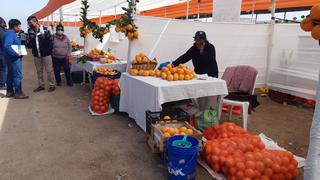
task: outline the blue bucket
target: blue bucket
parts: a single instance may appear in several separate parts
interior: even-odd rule
[[[182,148],[176,147],[172,145],[172,142],[176,140],[181,140],[183,139],[183,135],[179,135],[171,137],[167,140],[167,157],[166,157],[168,172],[168,179],[171,180],[194,180],[196,172],[197,156],[199,149],[199,142],[196,138],[189,136],[187,137],[187,141],[191,142],[192,146],[189,148]]]

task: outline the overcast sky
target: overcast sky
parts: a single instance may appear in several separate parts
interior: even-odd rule
[[[23,30],[27,28],[26,18],[27,20],[28,16],[41,9],[48,3],[48,0],[1,0],[1,7],[0,16],[2,17],[6,20],[7,24],[9,20],[13,18],[18,19],[20,20],[23,26]]]

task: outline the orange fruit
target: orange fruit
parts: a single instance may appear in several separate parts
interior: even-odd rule
[[[320,4],[318,4],[314,5],[311,9],[310,14],[311,19],[316,20],[320,20]]]
[[[312,30],[315,26],[315,24],[313,23],[311,18],[309,17],[308,17],[304,19],[300,24],[301,29],[307,32],[313,31]]]
[[[173,66],[172,64],[168,64],[167,67],[168,68],[170,69],[174,67]]]
[[[149,76],[149,71],[144,71],[143,74],[143,76]]]
[[[139,35],[138,31],[134,31],[133,36],[134,38],[138,38],[139,36]]]
[[[130,24],[129,24],[127,25],[126,26],[126,30],[131,31],[133,28],[134,27]]]
[[[179,80],[184,80],[184,75],[182,74],[179,75]]]
[[[138,76],[138,70],[136,69],[132,69],[131,73],[132,71],[132,75],[136,76],[137,74]]]
[[[164,116],[163,119],[166,120],[170,120],[172,118],[169,116]]]
[[[167,138],[171,136],[169,132],[165,132],[163,135],[163,137]]]
[[[166,126],[162,129],[162,131],[163,133],[168,132],[170,129],[170,127]]]
[[[168,76],[165,72],[162,72],[161,77],[161,78],[165,80],[166,78],[167,80],[167,76]]]
[[[183,64],[179,64],[178,68],[179,67],[180,68],[184,68],[186,66]]]
[[[316,25],[318,26],[315,26],[312,30],[311,34],[314,39],[316,40],[320,40],[320,25]]]
[[[168,75],[167,80],[172,81],[173,81],[174,77],[173,79],[173,75],[169,74],[171,75]]]
[[[184,132],[189,135],[193,135],[193,130],[192,129],[188,129]]]
[[[179,69],[177,70],[178,74],[184,74],[184,70],[183,69]]]
[[[179,80],[179,76],[176,72],[173,76],[173,80],[175,81]]]
[[[170,128],[169,131],[170,135],[172,136],[176,134],[176,128]]]
[[[183,126],[179,128],[179,131],[182,132],[186,132],[187,130],[188,129],[184,126]]]
[[[138,75],[142,76],[144,74],[144,70],[139,70]]]
[[[161,71],[157,70],[156,69],[155,74],[157,77],[161,77]]]
[[[169,68],[167,67],[162,67],[162,72],[168,72],[169,70]]]
[[[171,68],[170,71],[173,75],[174,74],[177,72],[177,68]]]
[[[184,80],[190,80],[190,78],[191,80],[190,75],[186,74],[188,75],[185,75]]]
[[[149,70],[149,75],[151,76],[155,76],[155,71],[151,70]]]

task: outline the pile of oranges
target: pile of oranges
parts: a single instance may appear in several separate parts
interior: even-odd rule
[[[119,83],[119,79],[111,79],[103,77],[100,77],[96,79],[92,93],[91,102],[91,108],[94,112],[98,114],[102,114],[107,112],[109,108],[110,96],[112,94],[116,96],[119,96],[120,94],[120,88],[118,84]]]
[[[165,80],[171,81],[186,80],[190,80],[194,79],[195,75],[195,73],[192,69],[185,67],[185,65],[184,64],[180,64],[176,67],[172,67],[174,66],[171,64],[166,65],[168,66],[162,67],[161,71],[156,71],[156,76],[159,77],[160,77]]]
[[[186,134],[189,135],[193,135],[193,133],[194,133],[192,129],[188,129],[187,127],[183,126],[179,128],[172,127],[166,126],[165,125],[162,129],[163,137],[169,137],[177,135],[182,135]]]
[[[195,78],[195,72],[191,69],[184,66],[186,65],[180,64],[179,66],[175,67],[174,68],[172,64],[170,64],[160,69],[162,70],[144,70],[132,69],[132,68],[128,70],[129,74],[133,75],[134,76],[153,76],[161,78],[164,80],[172,81],[185,80],[191,80]]]
[[[267,150],[259,137],[248,134],[245,130],[239,131],[241,128],[232,123],[224,123],[216,128],[212,128],[206,131],[217,131],[214,133],[205,132],[204,134],[206,137],[210,136],[209,140],[206,142],[204,152],[206,160],[214,171],[224,173],[228,180],[235,180],[239,179],[244,180],[254,179],[267,180],[274,180],[278,179],[289,180],[293,179],[298,176],[297,161],[293,158],[293,154],[287,151],[273,150]],[[225,133],[226,131],[230,131],[229,137],[224,136],[220,133]]]

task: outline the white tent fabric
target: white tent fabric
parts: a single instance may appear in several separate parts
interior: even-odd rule
[[[316,100],[317,102],[310,132],[310,142],[309,146],[307,159],[305,168],[304,169],[304,179],[307,180],[318,180],[320,176],[320,130],[319,132],[320,126],[320,83],[318,83],[317,92],[317,96]]]
[[[122,7],[127,7],[127,1],[125,0],[88,0],[90,6],[89,8],[88,17],[91,18],[98,18],[100,15],[100,11],[102,15],[102,16],[119,14],[123,13]],[[156,8],[172,5],[184,2],[186,2],[186,0],[140,0],[140,1],[137,5],[137,11],[143,11]],[[79,20],[81,8],[82,7],[81,0],[77,0],[74,2],[69,4],[62,7],[63,11],[63,17],[64,17],[63,21],[75,21],[75,17]],[[58,10],[53,13],[53,21],[59,21],[60,16],[59,15],[59,10]]]

